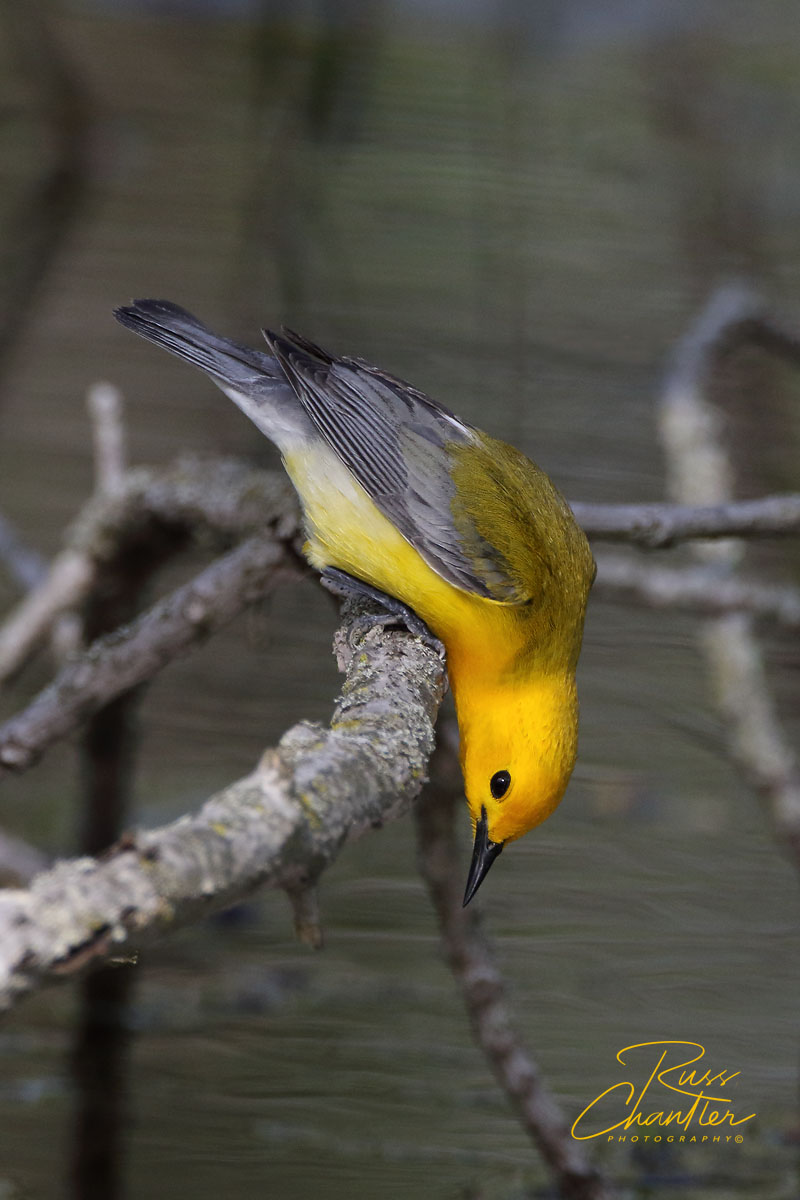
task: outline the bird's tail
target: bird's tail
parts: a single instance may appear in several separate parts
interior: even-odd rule
[[[182,358],[206,372],[227,389],[249,385],[257,377],[263,386],[271,379],[280,384],[285,383],[285,378],[275,359],[266,353],[242,345],[214,333],[190,313],[177,305],[165,300],[142,299],[114,310],[114,315],[119,322],[137,334]]]

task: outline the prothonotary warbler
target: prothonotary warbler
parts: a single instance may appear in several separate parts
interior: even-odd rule
[[[341,583],[366,584],[412,610],[444,645],[460,730],[461,762],[475,839],[464,904],[472,898],[503,846],[544,821],[561,801],[576,758],[578,710],[575,675],[594,563],[588,544],[563,498],[543,471],[516,449],[476,429],[415,388],[359,358],[335,357],[295,332],[265,333],[269,354],[216,335],[184,309],[162,300],[140,300],[114,313],[125,326],[202,369],[277,446],[304,508],[309,562]]]

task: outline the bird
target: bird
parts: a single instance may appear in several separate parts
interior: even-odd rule
[[[204,371],[277,447],[303,507],[307,559],[339,595],[365,593],[381,600],[389,613],[407,614],[411,631],[428,630],[443,645],[459,729],[459,753],[474,840],[463,904],[470,903],[503,848],[544,821],[562,801],[577,755],[578,704],[576,678],[587,600],[596,570],[591,550],[567,503],[545,472],[517,449],[476,428],[410,384],[359,357],[335,356],[292,330],[262,331],[269,351],[254,349],[214,333],[187,310],[165,300],[141,299],[113,311],[122,325]]]

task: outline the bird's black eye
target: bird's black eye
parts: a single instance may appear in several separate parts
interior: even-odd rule
[[[502,798],[509,788],[511,781],[511,777],[508,771],[502,770],[495,773],[490,780],[490,790],[493,798],[498,799]]]

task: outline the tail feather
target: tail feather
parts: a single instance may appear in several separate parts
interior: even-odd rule
[[[274,358],[265,353],[245,346],[216,334],[190,313],[179,306],[168,301],[144,299],[114,310],[114,315],[119,322],[140,336],[164,348],[208,373],[227,387],[246,384],[256,377],[263,383],[272,378],[277,383],[284,383],[284,375]]]
[[[287,381],[285,373],[274,357],[215,334],[189,312],[166,300],[142,299],[113,311],[116,319],[129,329],[204,371],[282,452],[287,453],[301,441],[306,441],[314,435],[311,422]]]

